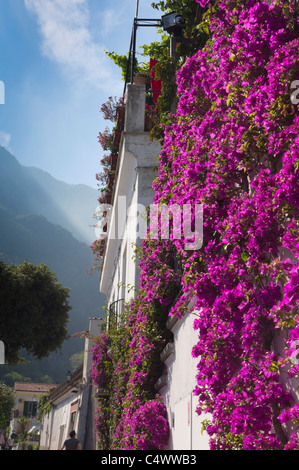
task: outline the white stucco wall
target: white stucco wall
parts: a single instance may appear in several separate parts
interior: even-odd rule
[[[160,143],[149,140],[149,132],[144,132],[145,98],[145,86],[128,85],[126,96],[126,111],[125,126],[120,144],[119,159],[114,192],[114,198],[108,227],[106,249],[101,273],[100,286],[100,291],[106,295],[108,306],[114,302],[124,297],[127,302],[134,294],[134,290],[139,288],[139,270],[134,258],[135,246],[142,243],[146,222],[143,215],[146,207],[153,202],[154,193],[152,185],[155,174],[153,169],[157,164],[157,159],[160,149]]]
[[[143,131],[144,112],[143,87],[129,86],[126,109],[126,122],[120,146],[118,173],[116,181],[114,200],[108,232],[108,236],[100,283],[100,291],[106,294],[108,306],[119,299],[125,298],[127,302],[134,291],[128,292],[129,287],[139,288],[138,268],[133,258],[134,254],[134,244],[141,244],[139,222],[141,223],[141,215],[138,210],[153,203],[154,193],[152,186],[155,175],[153,169],[157,164],[157,157],[160,151],[160,145],[156,142],[152,142],[149,138],[149,134]],[[192,396],[195,385],[196,368],[197,360],[192,358],[191,351],[197,340],[196,333],[193,329],[193,315],[191,313],[173,327],[175,351],[166,361],[168,373],[168,384],[158,391],[163,395],[168,411],[170,424],[174,421],[168,448],[185,450],[209,449],[207,436],[201,434],[201,419],[196,413],[196,397]]]
[[[43,423],[40,441],[40,450],[59,450],[63,444],[64,440],[69,437],[70,427],[70,422],[71,406],[76,404],[81,397],[78,397],[75,393],[70,393],[54,403],[54,407],[49,415],[43,419]],[[78,419],[77,418],[74,429],[77,432]]]
[[[196,377],[198,358],[193,358],[191,352],[198,339],[198,332],[193,330],[193,324],[195,317],[192,311],[179,321],[178,319],[171,329],[173,334],[174,346],[172,354],[164,361],[167,368],[167,383],[159,392],[162,396],[168,412],[168,419],[171,427],[169,443],[167,449],[174,450],[209,450],[209,442],[208,435],[201,432],[201,424],[203,419],[209,419],[208,415],[200,416],[196,413],[197,401],[197,397],[192,395],[196,384]]]
[[[56,399],[53,396],[53,406],[49,414],[43,417],[42,427],[40,435],[40,450],[59,450],[63,444],[64,440],[69,437],[69,432],[74,429],[75,430],[83,448],[86,440],[86,428],[90,413],[93,398],[91,395],[90,370],[92,362],[92,348],[94,344],[93,338],[100,334],[103,319],[95,318],[89,319],[89,336],[85,339],[83,368],[81,381],[73,386],[70,385],[62,396]],[[70,426],[72,410],[76,415],[75,426]],[[88,431],[90,441],[92,437],[92,432]],[[89,447],[93,445],[88,442]]]

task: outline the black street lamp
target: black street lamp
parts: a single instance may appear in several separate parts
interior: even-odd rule
[[[70,371],[68,371],[66,375],[66,378],[67,382],[71,382],[70,381],[72,377],[72,375]]]

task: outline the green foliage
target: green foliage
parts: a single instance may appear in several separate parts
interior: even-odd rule
[[[103,388],[107,391],[109,396],[103,396],[99,398],[99,403],[96,414],[96,426],[98,442],[101,449],[114,449],[125,448],[132,437],[130,433],[131,413],[149,400],[154,399],[156,393],[154,385],[161,374],[163,366],[160,359],[160,353],[166,340],[164,327],[167,315],[160,305],[147,305],[145,309],[142,302],[142,293],[139,293],[132,301],[125,305],[124,311],[121,317],[117,319],[108,312],[106,321],[109,326],[106,358],[102,351],[93,355],[93,381],[98,385],[99,389]],[[97,379],[96,368],[100,373],[101,385]],[[102,383],[104,377],[104,386]]]
[[[38,409],[38,413],[37,420],[38,422],[42,422],[44,416],[48,416],[53,406],[51,402],[49,400],[49,393],[46,393],[39,398]]]
[[[39,359],[45,357],[51,352],[57,350],[68,337],[67,331],[68,315],[70,308],[68,303],[69,289],[64,287],[58,282],[55,274],[44,264],[36,265],[26,262],[20,265],[9,265],[0,261],[0,311],[1,339],[5,345],[5,356],[8,364],[16,363],[20,360],[19,351],[22,347]]]
[[[84,355],[84,351],[80,351],[80,352],[74,354],[70,357],[70,361],[72,369],[72,371],[74,371],[83,363]]]
[[[41,170],[24,167],[8,152],[0,145],[0,259],[7,263],[20,264],[26,260],[36,264],[45,263],[57,276],[59,282],[71,289],[69,302],[72,307],[68,329],[70,335],[88,326],[89,318],[101,315],[101,309],[105,300],[103,294],[99,293],[97,276],[88,274],[88,268],[93,264],[89,244],[82,243],[82,232],[91,232],[91,241],[93,236],[93,218],[94,202],[97,197],[97,190],[83,185],[68,185],[53,178]],[[69,358],[84,347],[83,342],[75,337],[64,342],[62,348],[41,360],[37,359],[25,350],[20,350],[20,355],[26,359],[26,363],[10,366],[6,364],[0,367],[0,380],[12,387],[15,380],[10,374],[15,372],[21,375],[17,381],[48,382],[60,382],[64,380],[66,371],[71,368]],[[65,215],[72,213],[72,222]]]
[[[38,444],[32,445],[34,444],[28,444],[27,449],[28,450],[36,451],[40,449],[39,448]]]
[[[3,374],[2,380],[4,381],[6,385],[11,386],[13,386],[15,382],[31,382],[31,380],[30,378],[23,375],[16,371],[12,371],[5,374]],[[3,365],[2,369],[7,367]]]
[[[2,383],[0,383],[0,428],[4,428],[10,420],[11,418],[12,410],[14,406],[15,398],[15,394],[13,390],[13,389]]]
[[[165,126],[171,125],[173,117],[170,113],[175,111],[177,97],[176,76],[176,71],[183,65],[187,58],[192,56],[196,52],[204,47],[209,37],[209,31],[205,24],[204,13],[205,10],[193,0],[177,1],[170,0],[151,3],[153,8],[160,9],[164,14],[174,11],[183,16],[185,20],[185,27],[183,30],[183,37],[176,40],[176,48],[174,57],[170,57],[170,41],[168,33],[163,35],[163,39],[159,45],[153,43],[148,46],[143,46],[144,53],[160,61],[156,67],[156,77],[162,80],[162,85],[161,94],[158,101],[158,122],[156,122],[151,132],[151,137],[163,143],[164,135],[164,127],[160,125],[161,123]]]
[[[131,60],[129,64],[129,56],[124,54],[120,55],[114,52],[106,51],[105,50],[106,55],[121,69],[121,75],[123,80],[125,81],[126,77],[130,78],[131,74]],[[145,64],[142,66],[139,64],[137,59],[135,59],[134,66],[134,72],[138,72],[147,68]]]

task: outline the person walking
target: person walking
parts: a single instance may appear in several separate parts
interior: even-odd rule
[[[67,439],[65,441],[61,449],[62,450],[82,450],[82,447],[80,442],[76,437],[76,433],[75,431],[71,431],[70,433],[70,437]]]
[[[12,450],[12,448],[14,444],[14,439],[10,436],[7,441],[7,446],[8,450]]]

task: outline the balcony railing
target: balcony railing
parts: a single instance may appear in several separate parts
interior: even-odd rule
[[[110,330],[113,326],[117,328],[121,322],[122,316],[124,312],[124,306],[125,300],[126,299],[122,298],[111,303],[109,307],[109,315],[108,326]]]

